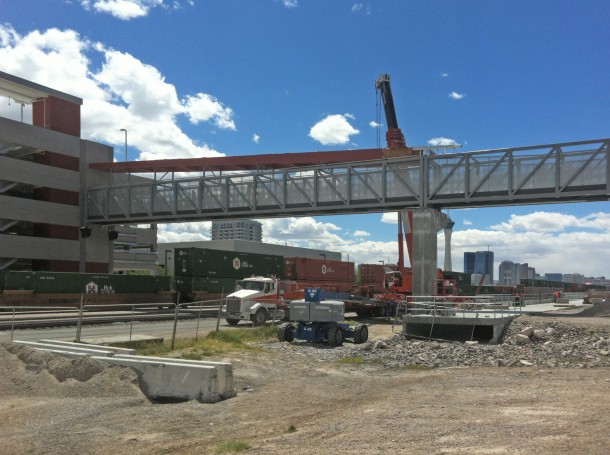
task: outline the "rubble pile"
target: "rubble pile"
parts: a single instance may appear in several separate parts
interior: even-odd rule
[[[366,363],[381,364],[389,368],[416,366],[432,368],[442,368],[466,366],[493,367],[548,367],[577,368],[610,367],[610,328],[590,328],[566,325],[557,322],[533,323],[526,324],[514,320],[507,330],[501,343],[496,345],[481,344],[475,341],[459,342],[445,342],[408,339],[402,334],[397,334],[390,338],[382,340],[372,340],[360,345],[346,343],[340,348],[329,348],[325,345],[302,342],[295,342],[291,344],[276,342],[267,344],[268,348],[275,350],[289,350],[294,353],[309,357],[313,360],[323,362],[359,357]]]

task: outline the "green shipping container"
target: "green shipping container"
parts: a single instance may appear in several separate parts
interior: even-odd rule
[[[66,294],[79,294],[83,292],[102,293],[112,294],[117,293],[154,293],[171,290],[171,277],[161,276],[129,275],[68,273],[64,272],[40,272],[6,271],[0,275],[3,290],[32,290],[37,293]]]
[[[174,253],[175,263],[174,272],[175,276],[207,277],[232,278],[243,278],[255,275],[268,276],[273,275],[283,279],[284,273],[283,257],[281,256],[207,249],[195,248],[177,248]]]
[[[0,290],[34,290],[33,279],[33,272],[27,271],[2,271],[0,277]]]

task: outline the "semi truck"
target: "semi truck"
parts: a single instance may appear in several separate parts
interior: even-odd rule
[[[288,303],[293,299],[303,298],[303,291],[299,292],[297,281],[283,281],[273,277],[255,276],[236,281],[236,290],[227,296],[223,310],[224,316],[228,324],[236,325],[241,321],[252,321],[254,326],[262,326],[272,317],[283,319],[288,316]]]

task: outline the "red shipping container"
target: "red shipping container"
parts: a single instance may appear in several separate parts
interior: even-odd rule
[[[284,258],[284,275],[285,279],[300,281],[324,281],[347,282],[354,283],[354,263],[350,262],[337,261],[311,258]]]
[[[359,264],[360,280],[360,285],[371,285],[378,286],[383,283],[386,272],[391,271],[397,271],[397,266],[393,265],[371,264]]]

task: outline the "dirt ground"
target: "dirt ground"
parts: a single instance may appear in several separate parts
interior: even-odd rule
[[[387,369],[376,365],[314,362],[294,351],[268,352],[252,355],[241,354],[222,359],[233,363],[237,397],[215,404],[191,403],[151,404],[138,389],[136,377],[114,367],[85,381],[67,379],[61,382],[45,369],[27,369],[23,362],[0,346],[0,454],[161,454],[165,453],[213,454],[224,440],[234,439],[248,443],[248,454],[395,454],[607,454],[610,446],[610,376],[607,368],[507,368]],[[372,325],[370,329],[370,340],[379,340],[393,335],[389,325]],[[594,318],[589,323],[610,326],[610,318]],[[568,323],[587,325],[587,320],[578,319]]]

